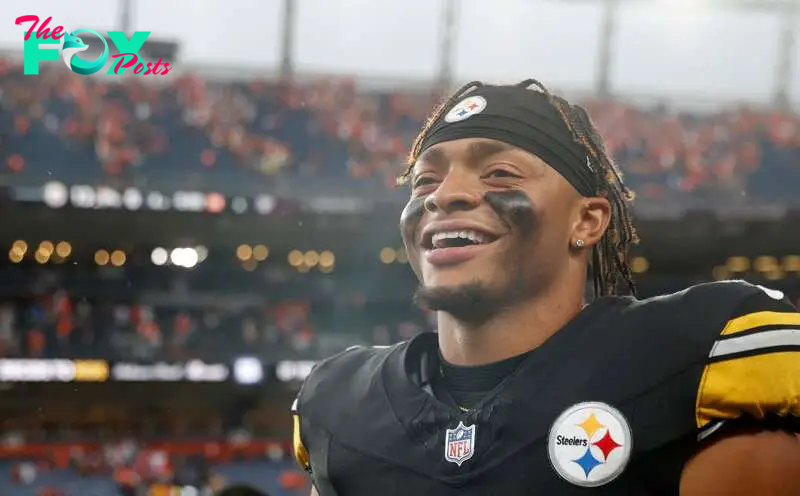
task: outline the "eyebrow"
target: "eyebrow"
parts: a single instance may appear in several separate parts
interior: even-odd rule
[[[516,147],[505,143],[492,141],[478,141],[469,144],[465,152],[465,163],[472,164],[478,163],[492,156],[517,149]],[[419,161],[423,161],[436,167],[445,167],[449,164],[450,160],[444,152],[440,148],[432,147],[427,150],[419,157]]]

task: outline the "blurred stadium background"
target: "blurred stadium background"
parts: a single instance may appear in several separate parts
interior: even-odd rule
[[[743,276],[800,297],[800,118],[792,109],[800,101],[796,1],[504,0],[232,0],[220,1],[86,0],[79,4],[39,0],[5,5],[0,13],[0,384],[0,495],[101,496],[120,494],[197,494],[235,482],[248,482],[278,495],[308,494],[307,480],[291,463],[289,405],[314,360],[355,344],[388,344],[430,328],[433,320],[408,302],[414,285],[395,225],[407,191],[391,187],[413,135],[442,91],[474,78],[504,82],[534,77],[587,105],[639,196],[635,211],[643,239],[633,261],[643,295],[675,290],[700,281]],[[42,63],[40,75],[22,75],[22,28],[14,19],[29,14],[52,18],[51,27],[153,32],[140,53],[147,60],[167,59],[173,68],[168,76],[78,76],[57,61]]]

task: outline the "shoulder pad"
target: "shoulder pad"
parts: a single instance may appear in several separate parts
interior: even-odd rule
[[[749,283],[742,280],[728,280],[697,284],[675,293],[658,296],[641,301],[642,303],[667,302],[692,307],[704,306],[713,309],[729,309],[737,305],[746,298],[758,293],[765,294],[765,290],[773,294],[780,293],[782,298],[782,293]]]
[[[724,280],[713,282],[699,284],[691,287],[686,291],[691,291],[729,301],[734,300],[740,301],[757,294],[765,295],[776,300],[780,300],[784,298],[784,294],[780,291],[768,288],[764,286],[753,284],[744,280]]]
[[[386,358],[399,348],[405,346],[405,342],[390,346],[371,347],[361,346],[352,347],[317,364],[306,379],[299,394],[297,408],[300,415],[313,421],[332,418],[337,412],[345,415],[344,410],[355,406],[376,386],[379,379],[379,371]],[[323,424],[329,423],[323,420]]]
[[[770,416],[787,417],[800,417],[800,315],[780,291],[740,281],[716,283],[714,293],[732,301],[724,322],[714,329],[714,339],[709,348],[697,396],[696,418],[697,426],[707,432],[715,430],[722,421],[744,417],[763,419]]]
[[[347,398],[347,386],[357,377],[364,377],[372,375],[370,367],[375,365],[374,357],[380,349],[385,355],[387,347],[373,347],[353,346],[340,353],[317,363],[306,378],[300,392],[291,407],[293,422],[293,449],[295,461],[306,471],[311,472],[311,459],[308,447],[313,445],[313,440],[309,441],[308,424],[325,426],[331,414],[336,414],[337,410],[331,408],[343,402],[333,402],[340,394],[342,399]],[[344,401],[345,406],[352,403]]]
[[[749,302],[762,306],[779,305],[783,296],[781,292],[739,280],[731,280],[699,284],[675,293],[634,301],[628,308],[628,318],[641,313],[650,323],[649,327],[660,328],[674,338],[683,335],[688,338],[708,338],[714,341],[728,320],[742,312],[741,308]]]

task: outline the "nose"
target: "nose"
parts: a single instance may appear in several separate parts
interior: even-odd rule
[[[482,192],[478,185],[473,183],[466,175],[450,172],[442,181],[434,192],[428,195],[424,202],[424,206],[427,211],[432,213],[441,211],[445,213],[449,213],[461,210],[470,210],[475,208],[482,202]]]

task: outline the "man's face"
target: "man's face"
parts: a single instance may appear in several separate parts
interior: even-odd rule
[[[447,312],[462,318],[484,319],[521,299],[530,296],[545,286],[565,263],[568,253],[570,222],[580,196],[558,173],[537,157],[525,151],[495,140],[468,138],[438,144],[426,150],[419,158],[410,176],[411,198],[401,217],[401,230],[411,265],[421,282],[418,298],[430,308]]]

